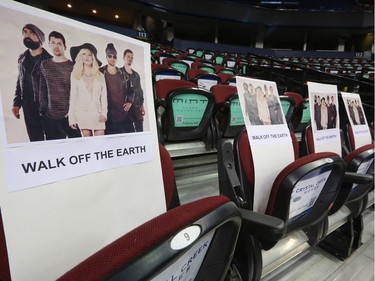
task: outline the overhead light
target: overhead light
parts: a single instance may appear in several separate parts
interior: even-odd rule
[[[72,6],[70,3],[68,4],[67,5],[68,8],[72,8]]]
[[[94,8],[92,11],[95,15],[97,12]]]
[[[119,17],[119,15],[116,14],[115,17],[117,20]]]

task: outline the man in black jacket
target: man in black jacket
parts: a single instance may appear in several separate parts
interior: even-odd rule
[[[18,57],[18,68],[19,70],[16,89],[13,104],[12,113],[18,120],[20,117],[20,108],[23,107],[24,118],[27,131],[30,141],[40,141],[45,140],[45,133],[42,118],[39,112],[39,98],[38,94],[39,90],[40,72],[40,65],[42,61],[52,57],[42,46],[45,39],[44,33],[36,26],[32,24],[27,24],[22,28],[23,42],[28,49]]]
[[[134,92],[127,91],[124,71],[119,69],[116,65],[117,59],[117,51],[115,48],[113,43],[108,43],[105,51],[108,64],[99,69],[104,75],[106,81],[108,104],[108,118],[106,122],[106,127],[105,134],[116,134],[134,132],[133,120],[129,113],[129,111],[134,101]]]
[[[124,66],[120,69],[124,75],[124,83],[125,89],[128,95],[134,96],[134,100],[132,104],[128,104],[124,106],[124,110],[129,112],[133,122],[132,126],[128,126],[129,128],[128,132],[143,132],[143,124],[145,112],[143,102],[144,104],[144,98],[143,91],[141,85],[140,79],[140,75],[131,67],[133,62],[134,54],[130,49],[125,49],[123,56],[124,62]]]

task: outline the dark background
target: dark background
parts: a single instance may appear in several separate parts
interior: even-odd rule
[[[335,50],[351,52],[373,51],[374,33],[374,2],[370,0],[344,0],[340,1],[324,0],[285,1],[235,0],[220,1],[208,0],[133,0],[96,0],[84,1],[80,0],[68,1],[35,0],[31,1],[17,1],[59,14],[101,26],[130,36],[137,35],[134,31],[146,31],[148,41],[169,44],[173,44],[173,39],[191,40],[251,47],[259,47],[275,49],[313,51],[318,50]],[[66,7],[69,2],[73,8]],[[93,14],[92,9],[96,9],[97,13]],[[120,15],[117,20],[115,14]]]

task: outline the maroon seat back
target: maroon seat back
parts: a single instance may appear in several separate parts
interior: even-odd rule
[[[163,145],[159,144],[159,148],[161,164],[162,171],[165,196],[166,204],[166,209],[169,210],[180,205],[179,197],[175,180],[174,169],[173,165],[172,160],[169,153],[165,147]]]
[[[163,69],[167,69],[171,67],[167,66],[169,65],[163,64],[152,63],[151,66],[151,72],[155,71],[154,70],[162,68]]]
[[[212,86],[211,91],[214,94],[216,103],[223,103],[228,100],[229,97],[235,94],[237,94],[237,88],[233,86],[223,84],[220,84]]]
[[[356,146],[355,142],[355,139],[352,127],[350,124],[347,127],[347,137],[349,144],[349,148],[352,152],[353,149],[354,151]]]
[[[303,97],[299,93],[291,92],[285,92],[284,95],[294,100],[294,103],[293,112],[291,113],[290,120],[289,120],[292,126],[294,131],[296,131],[301,122],[303,113],[304,101],[305,101]]]
[[[350,152],[345,156],[344,160],[347,166],[346,171],[354,173],[365,174],[373,174],[374,144],[369,144],[356,149],[355,149]],[[330,214],[334,213],[339,209],[341,205],[356,201],[361,201],[368,194],[369,190],[373,187],[373,183],[371,184],[354,184],[348,179],[342,183],[343,185],[334,207],[331,209]],[[305,134],[305,142],[307,146],[307,150],[309,154],[315,153],[312,129],[311,126],[307,126]],[[356,208],[352,210],[357,216],[360,209]],[[354,138],[351,141],[352,144],[354,142]]]
[[[219,72],[219,73],[216,74],[221,78],[221,83],[223,84],[227,84],[229,79],[233,78],[234,77],[236,76],[232,74]]]
[[[285,221],[287,227],[286,234],[299,229],[303,229],[322,221],[327,215],[340,191],[342,178],[345,171],[345,164],[342,158],[334,153],[320,153],[307,156],[298,159],[298,143],[293,133],[291,133],[294,151],[294,155],[295,161],[290,164],[281,171],[276,178],[271,189],[270,195],[267,206],[266,214],[277,217]],[[251,149],[246,131],[243,131],[235,140],[234,148],[236,167],[246,200],[251,210],[253,206],[254,183],[255,181],[254,164],[252,156]],[[318,200],[314,200],[314,204],[306,211],[296,216],[290,217],[290,207],[293,203],[294,195],[293,190],[299,186],[304,180],[324,174],[328,171],[330,171],[329,175],[319,196]]]
[[[0,280],[5,281],[11,281],[9,264],[7,249],[6,244],[5,234],[4,231],[3,222],[1,214],[1,209],[0,211]]]
[[[187,80],[194,82],[195,78],[200,74],[205,74],[209,72],[206,71],[201,69],[189,68],[187,71]]]
[[[285,92],[284,95],[293,98],[295,102],[295,106],[297,107],[302,105],[304,100],[304,98],[299,93],[291,92]]]
[[[374,176],[374,152],[375,154],[374,144],[369,144],[351,151],[344,159],[347,165],[347,171],[357,173],[370,175]],[[374,186],[373,180],[372,183],[360,184],[353,184],[350,182],[343,182],[343,188],[347,188],[350,192],[347,198],[346,203],[352,213],[353,217],[357,217],[363,210],[365,208],[363,200],[368,194]]]
[[[253,196],[253,192],[255,180],[254,164],[252,154],[251,148],[246,130],[243,130],[237,137],[235,141],[234,154],[235,154],[237,169],[240,181],[243,185],[246,193],[249,200],[250,208],[252,209]],[[294,159],[298,159],[298,143],[297,139],[294,134],[291,134],[292,138],[293,147],[294,153]]]
[[[236,206],[225,197],[221,196],[215,196],[206,198],[177,207],[145,223],[116,240],[92,255],[59,278],[58,281],[115,280],[133,281],[138,280],[166,280],[159,275],[170,269],[169,277],[188,273],[186,262],[190,257],[189,274],[197,270],[196,276],[190,276],[195,280],[223,280],[228,269],[233,255],[241,223],[240,214]],[[175,246],[176,237],[181,237],[186,246]]]
[[[190,81],[180,80],[168,79],[165,79],[155,82],[155,89],[156,97],[159,99],[166,99],[167,96],[169,92],[175,89],[180,88],[196,87],[198,86],[194,83]]]
[[[216,117],[222,137],[227,138],[234,138],[244,128],[245,124],[242,116],[241,111],[239,100],[237,93],[237,88],[233,86],[226,84],[219,84],[211,87],[211,92],[214,94],[216,103]]]
[[[323,152],[305,156],[298,159],[294,162],[290,164],[281,171],[275,180],[272,187],[266,211],[266,214],[281,218],[287,222],[287,233],[296,230],[306,228],[319,222],[326,218],[333,207],[336,200],[340,193],[342,181],[345,170],[345,163],[339,155],[331,152]],[[313,184],[323,179],[326,179],[318,198],[308,197],[314,203],[308,209],[298,214],[293,215],[290,213],[291,205],[301,199],[298,197],[304,195],[303,191],[299,191],[299,184],[314,177],[318,178]]]

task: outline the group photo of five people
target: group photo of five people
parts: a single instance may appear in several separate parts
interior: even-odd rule
[[[16,89],[13,101],[12,114],[20,120],[22,110],[29,141],[38,141],[139,132],[143,132],[144,111],[144,97],[139,74],[132,67],[134,56],[132,49],[126,49],[122,52],[123,66],[117,67],[119,56],[116,48],[113,43],[108,43],[104,51],[106,56],[107,64],[102,67],[102,63],[98,58],[98,51],[92,43],[86,43],[70,48],[70,60],[66,55],[67,44],[64,35],[57,31],[52,31],[48,36],[48,44],[51,54],[42,46],[46,39],[42,30],[35,25],[28,23],[22,29],[23,42],[27,50],[20,55],[18,61],[18,75]]]

